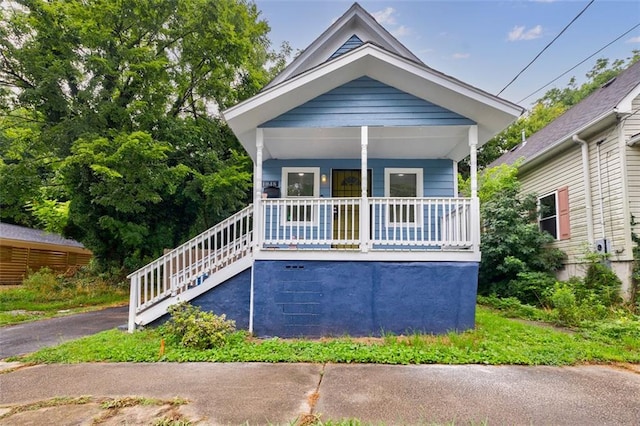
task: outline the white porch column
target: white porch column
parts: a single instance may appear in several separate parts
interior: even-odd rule
[[[263,218],[262,211],[262,194],[263,190],[262,186],[263,176],[263,148],[264,142],[263,129],[257,127],[256,132],[256,154],[254,184],[254,218],[253,222],[254,230],[254,244],[255,250],[260,250],[263,238],[262,231]]]
[[[368,167],[367,163],[368,151],[368,126],[361,126],[361,191],[360,220],[359,229],[361,244],[361,252],[369,252],[370,237],[369,233],[370,225],[368,199],[367,195],[368,191]]]
[[[470,160],[470,168],[471,190],[471,197],[473,198],[477,197],[478,182],[477,181],[477,151],[478,135],[478,131],[477,124],[469,127],[469,132]]]
[[[470,169],[471,191],[471,234],[473,246],[476,253],[480,253],[480,208],[478,194],[477,158],[478,129],[477,125],[470,126],[468,135],[470,150]]]

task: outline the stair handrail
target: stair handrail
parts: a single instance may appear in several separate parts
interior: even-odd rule
[[[253,228],[251,222],[253,214],[253,204],[248,206],[144,266],[138,269],[127,276],[131,283],[130,292],[130,317],[135,317],[136,313],[140,312],[172,296],[202,282],[212,273],[223,268],[250,253],[252,248]],[[222,236],[221,240],[208,240],[218,234]],[[215,242],[215,247],[211,247],[211,241]],[[234,224],[236,228],[231,231]],[[219,243],[221,248],[216,248]],[[192,249],[196,250],[194,255]],[[237,224],[241,224],[239,229]]]
[[[126,276],[128,280],[132,277],[153,264],[170,258],[173,253],[193,244],[195,242],[199,240],[208,233],[217,232],[216,228],[223,229],[228,222],[232,222],[240,216],[252,209],[253,204],[249,204],[248,206],[228,217],[189,240],[138,269]]]

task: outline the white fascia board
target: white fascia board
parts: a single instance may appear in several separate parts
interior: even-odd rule
[[[386,63],[399,69],[413,74],[427,81],[435,84],[445,89],[481,103],[487,106],[504,112],[516,118],[520,116],[525,109],[508,101],[489,94],[481,90],[460,81],[456,79],[396,55],[392,55],[376,46],[370,46],[373,50],[372,56],[377,58]],[[420,95],[420,91],[409,88],[410,84],[405,83],[406,88],[400,88],[425,100],[424,94]],[[394,81],[401,82],[404,80],[404,76],[396,76]],[[388,81],[392,80],[382,75],[378,76]],[[372,68],[375,74],[376,69]],[[447,107],[445,104],[440,106]],[[375,78],[369,73],[372,78]],[[464,115],[470,118],[469,115]]]
[[[365,10],[359,4],[355,3],[350,8],[317,38],[275,78],[264,87],[267,88],[273,87],[299,72],[304,72],[303,67],[308,63],[312,68],[314,62],[320,63],[329,60],[329,56],[339,48],[346,40],[335,41],[336,39],[348,37],[354,34],[358,35],[365,42],[381,42],[389,48],[420,63],[418,58],[383,27]],[[363,33],[369,35],[369,37],[363,37]]]
[[[368,55],[366,49],[357,49],[343,55],[335,60],[317,67],[303,74],[294,77],[289,80],[262,92],[222,112],[223,117],[229,123],[246,113],[261,107],[273,101],[298,92],[294,97],[298,100],[295,105],[272,112],[266,120],[274,118],[294,107],[302,104],[327,91],[339,86],[360,76],[360,70],[355,70],[354,67],[348,67]],[[312,86],[315,82],[318,89],[309,91],[303,94],[299,92],[306,87]],[[259,125],[263,122],[253,123],[253,127]],[[334,77],[338,80],[331,78],[322,78],[327,76]],[[346,78],[339,77],[346,74]]]
[[[633,109],[632,103],[634,99],[640,95],[640,84],[630,91],[630,92],[616,107],[617,112],[622,113],[631,113]]]
[[[334,79],[319,86],[329,90],[363,75],[367,75],[380,81],[398,88],[423,99],[432,100],[434,89],[438,95],[435,103],[478,122],[482,122],[482,117],[478,117],[479,107],[489,108],[507,116],[508,124],[522,114],[522,108],[505,100],[493,96],[445,75],[433,71],[421,65],[385,51],[377,46],[369,44],[344,54],[340,57],[258,94],[241,103],[222,112],[224,117],[231,126],[233,120],[250,111],[302,88],[332,73],[334,77],[340,77],[342,69],[355,71],[344,78],[340,78],[336,84]],[[269,119],[274,118],[292,108],[303,103],[324,92],[320,91],[311,91],[306,97],[298,93],[294,97],[299,100],[296,105],[291,105],[289,109],[282,109],[271,114]],[[368,57],[378,59],[356,68],[349,68],[346,66],[356,64]],[[461,110],[467,100],[473,100],[472,105]],[[459,102],[447,102],[447,98],[452,98],[452,94]],[[405,81],[408,76],[415,76],[412,82]],[[251,127],[249,124],[246,128],[240,127],[240,132]],[[432,83],[423,87],[419,84]],[[263,121],[252,125],[260,125]]]

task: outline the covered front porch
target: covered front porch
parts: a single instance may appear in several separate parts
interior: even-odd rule
[[[257,128],[255,133],[254,206],[254,258],[259,259],[368,260],[459,261],[479,261],[479,209],[476,166],[477,125],[459,125],[455,126],[409,127],[373,127],[365,126],[325,129]],[[471,198],[459,197],[457,185],[457,161],[449,158],[454,155],[459,158],[469,155],[471,159]]]

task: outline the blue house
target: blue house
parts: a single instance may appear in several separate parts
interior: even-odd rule
[[[479,203],[476,192],[476,149],[522,114],[522,108],[426,66],[356,3],[258,94],[221,113],[254,162],[254,195],[253,204],[131,275],[130,331],[164,316],[168,306],[184,300],[229,317],[258,336],[376,335],[385,332],[442,332],[474,328],[478,265],[480,260]],[[457,163],[470,154],[472,191],[470,199],[457,196]]]

